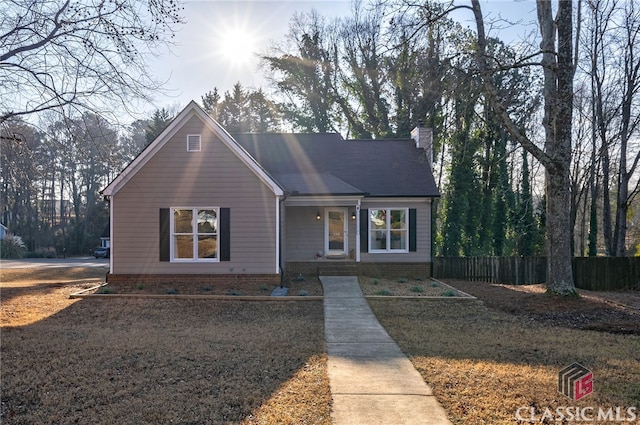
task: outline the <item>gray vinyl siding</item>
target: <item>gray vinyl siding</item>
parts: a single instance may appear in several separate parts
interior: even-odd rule
[[[287,207],[286,210],[286,261],[299,260],[314,260],[316,252],[324,252],[324,225],[323,220],[316,220],[316,216],[318,211],[323,215],[319,208],[309,207]]]
[[[288,206],[286,212],[285,261],[307,261],[314,260],[316,253],[320,252],[324,254],[325,248],[325,207],[296,207]],[[356,221],[351,219],[351,214],[355,209],[355,205],[348,208],[348,251],[355,250],[356,230]],[[321,214],[321,220],[315,220],[318,212]],[[342,208],[345,206],[336,206],[336,208]]]
[[[207,128],[198,117],[193,116],[177,132],[113,197],[113,229],[112,250],[114,274],[165,274],[210,273],[215,274],[276,273],[276,196],[232,151]],[[231,261],[211,263],[176,263],[159,261],[159,209],[172,207],[213,207],[230,208],[231,222]],[[202,149],[198,152],[187,152],[187,134],[201,134]]]
[[[395,203],[385,199],[375,200],[377,199],[368,198],[362,201],[361,208],[365,209],[386,208],[403,208],[416,209],[416,218],[417,216],[416,229],[417,249],[415,252],[397,253],[375,253],[361,252],[361,262],[431,262],[431,201],[423,199],[413,202],[409,201]]]

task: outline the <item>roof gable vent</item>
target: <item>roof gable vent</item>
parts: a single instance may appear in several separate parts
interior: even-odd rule
[[[187,135],[187,151],[190,152],[197,152],[201,151],[201,135],[197,134],[199,135]]]

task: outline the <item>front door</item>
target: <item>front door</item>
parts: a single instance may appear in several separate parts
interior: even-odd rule
[[[325,251],[328,256],[346,255],[348,251],[348,240],[347,236],[348,228],[347,216],[348,212],[346,208],[329,208],[325,210]]]

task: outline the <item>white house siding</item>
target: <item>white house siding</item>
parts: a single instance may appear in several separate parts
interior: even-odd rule
[[[276,256],[276,198],[272,191],[220,140],[195,116],[188,120],[166,144],[113,197],[112,274],[264,274],[277,273]],[[215,207],[230,208],[231,261],[211,263],[176,263],[159,261],[159,209],[171,207]],[[201,152],[187,152],[187,134],[202,134]]]
[[[423,198],[418,200],[405,199],[401,200],[397,200],[381,198],[365,198],[362,202],[361,209],[395,208],[400,209],[405,208],[416,208],[416,225],[417,249],[415,252],[397,253],[375,253],[361,252],[361,262],[381,263],[404,262],[431,262],[431,200]]]

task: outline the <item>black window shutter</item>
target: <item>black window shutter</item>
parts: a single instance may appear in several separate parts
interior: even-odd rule
[[[219,223],[220,227],[219,232],[219,241],[220,249],[219,256],[220,261],[230,261],[230,208],[220,208],[220,212]]]
[[[170,261],[170,208],[161,208],[159,215],[159,261]]]
[[[417,235],[416,228],[417,226],[416,209],[409,209],[409,251],[413,252],[417,251]]]
[[[369,239],[368,228],[368,222],[369,216],[368,209],[361,209],[360,212],[360,252],[368,252],[368,243]]]

